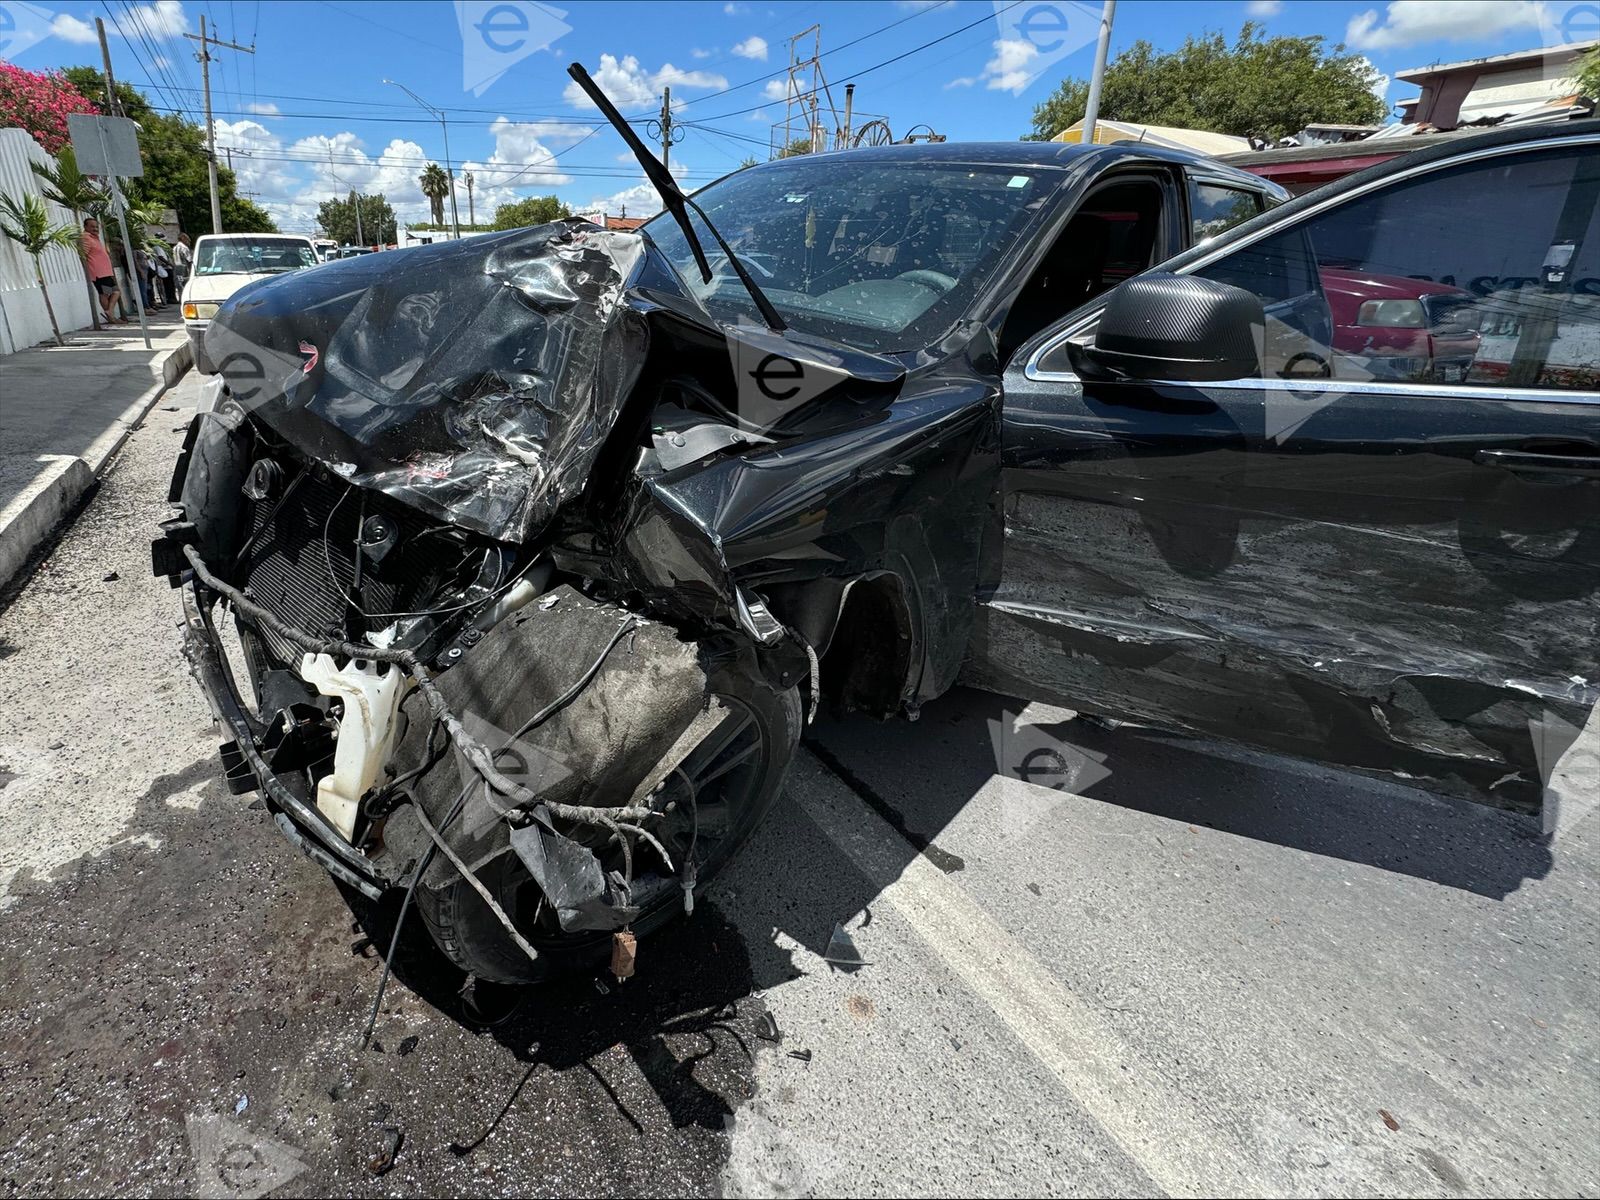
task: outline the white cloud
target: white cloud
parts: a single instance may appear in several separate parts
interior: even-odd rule
[[[180,0],[155,0],[154,3],[136,4],[116,15],[106,25],[108,36],[128,35],[137,43],[141,36],[154,42],[180,38],[188,28],[189,23]],[[51,23],[51,34],[68,42],[82,44],[98,42],[98,35],[93,22],[62,13],[55,14]]]
[[[964,88],[973,86],[977,81],[976,77],[968,76],[955,78],[944,84],[944,90],[949,90],[957,88]]]
[[[595,81],[612,102],[620,108],[639,107],[658,100],[661,89],[666,86],[695,89],[723,88],[727,86],[726,78],[712,72],[682,70],[667,62],[654,74],[644,70],[635,56],[629,55],[619,59],[609,54],[601,54],[599,68],[593,73]],[[563,95],[569,105],[579,109],[592,109],[597,107],[574,81],[566,85]]]
[[[245,103],[244,107],[247,111],[257,115],[270,116],[280,116],[280,110],[274,102],[260,102],[252,101]]]
[[[51,34],[69,43],[84,44],[96,42],[98,39],[96,30],[92,24],[68,14],[56,14],[51,23]]]
[[[662,85],[678,87],[707,89],[727,87],[729,81],[723,76],[709,71],[684,71],[667,62],[654,76],[653,82],[658,90]]]
[[[642,183],[607,196],[595,198],[584,208],[584,212],[603,212],[611,215],[635,217],[648,217],[662,210],[659,194],[649,183]]]
[[[699,60],[703,60],[711,57],[714,52],[713,50],[698,48],[692,48],[690,52],[693,58]]]
[[[768,121],[768,116],[767,111],[763,108],[756,110],[748,115],[748,119],[752,121]]]
[[[723,5],[723,12],[728,15],[733,16],[747,15],[750,10],[746,5],[735,3],[731,1]]]
[[[765,100],[777,102],[784,102],[791,95],[788,76],[781,78],[768,80],[765,84],[763,90],[763,96]],[[808,81],[803,76],[796,76],[794,82],[794,95],[805,94],[809,87]]]
[[[732,46],[731,53],[738,57],[765,62],[768,57],[768,42],[763,38],[755,34]]]
[[[1246,7],[1247,15],[1254,18],[1269,18],[1279,15],[1283,9],[1283,0],[1250,0]]]
[[[1001,39],[992,43],[995,54],[986,64],[981,75],[987,89],[1007,91],[1017,96],[1032,81],[1033,73],[1029,68],[1031,63],[1039,54],[1039,50],[1030,42],[1019,39]]]
[[[1376,65],[1369,59],[1363,56],[1358,60],[1367,68],[1370,89],[1386,109],[1391,108],[1388,98],[1388,93],[1392,77],[1380,71]]]
[[[1545,6],[1537,0],[1501,0],[1495,3],[1482,3],[1475,0],[1392,0],[1381,14],[1375,9],[1370,9],[1351,18],[1347,26],[1345,41],[1356,49],[1384,50],[1434,42],[1491,39],[1514,32],[1540,29]]]

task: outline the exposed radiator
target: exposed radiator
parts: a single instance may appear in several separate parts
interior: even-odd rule
[[[459,570],[465,548],[424,517],[337,478],[308,474],[275,512],[276,497],[249,503],[246,522],[250,544],[235,576],[251,597],[288,623],[317,635],[358,640],[367,632],[388,626],[394,618],[383,614],[427,609],[439,587]],[[395,543],[378,565],[363,561],[357,586],[357,539],[363,520],[382,516],[396,531]],[[290,665],[297,663],[302,652],[268,629],[258,632],[278,660]]]

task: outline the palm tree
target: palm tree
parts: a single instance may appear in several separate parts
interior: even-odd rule
[[[37,282],[42,292],[52,328],[59,345],[65,345],[49,295],[42,268],[41,255],[51,247],[63,247],[77,252],[81,241],[81,227],[70,225],[52,225],[50,216],[43,200],[32,194],[24,195],[20,203],[7,194],[0,193],[0,234],[15,242],[33,258]]]
[[[446,172],[437,163],[429,162],[418,177],[420,190],[429,199],[433,224],[443,225],[444,202],[449,192],[450,184]]]
[[[53,162],[45,163],[31,161],[30,166],[40,182],[40,188],[45,198],[72,211],[75,226],[81,229],[85,212],[96,206],[105,192],[93,178],[81,172],[76,161],[74,149],[69,142],[58,152]],[[85,272],[85,277],[94,329],[101,330],[100,307],[93,282]]]

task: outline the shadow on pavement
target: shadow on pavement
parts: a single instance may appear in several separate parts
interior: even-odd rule
[[[1078,718],[1039,725],[1038,729],[1072,756],[1101,764],[1100,778],[1082,791],[1088,799],[1181,822],[1412,876],[1497,899],[1549,873],[1552,851],[1524,819],[1481,806],[1439,797],[1401,784],[1265,756],[1129,725],[1111,728]],[[819,758],[919,846],[933,846],[929,859],[949,870],[937,841],[942,830],[998,770],[989,726],[1025,709],[1027,701],[961,688],[924,707],[919,722],[819,721],[813,736]]]

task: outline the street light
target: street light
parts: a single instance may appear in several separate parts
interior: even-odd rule
[[[453,172],[448,141],[448,128],[445,111],[434,107],[404,85],[386,78],[381,81],[387,85],[392,85],[400,88],[426,111],[433,115],[440,121],[443,132],[447,174],[449,185],[453,231],[453,237],[459,241],[460,231]]]

